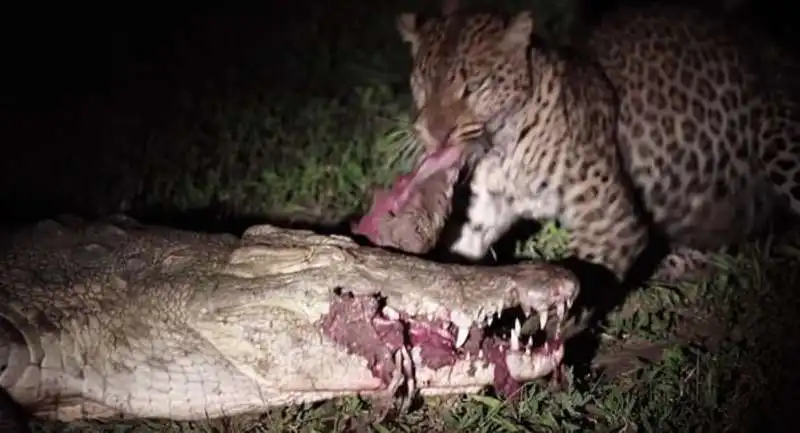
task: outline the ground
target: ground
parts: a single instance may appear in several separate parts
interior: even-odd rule
[[[10,218],[20,222],[65,211],[87,215],[123,211],[145,220],[198,230],[237,232],[249,224],[267,220],[302,220],[332,224],[366,207],[372,183],[386,183],[401,167],[390,163],[398,142],[408,138],[407,49],[392,30],[392,14],[419,7],[413,3],[377,2],[371,7],[349,0],[311,7],[301,0],[281,11],[228,11],[197,15],[160,15],[159,21],[131,11],[132,21],[150,20],[147,37],[125,31],[135,25],[118,22],[112,48],[114,90],[108,93],[94,74],[63,67],[60,74],[42,73],[48,80],[20,86],[16,117],[7,117],[23,155],[0,163],[0,200]],[[82,423],[65,426],[37,424],[38,431],[151,432],[383,431],[746,431],[752,426],[770,432],[788,418],[800,387],[786,366],[797,365],[796,343],[789,332],[797,328],[799,269],[791,264],[796,252],[763,244],[721,259],[722,275],[707,284],[677,288],[644,287],[609,319],[594,369],[580,363],[569,370],[569,390],[552,392],[543,384],[531,384],[520,404],[507,405],[488,394],[429,400],[412,413],[387,422],[369,424],[369,403],[350,398],[317,406],[288,408],[257,416],[205,422],[175,423],[162,421]],[[519,247],[522,255],[557,258],[564,234],[549,225],[538,237]],[[534,3],[552,35],[559,35],[570,18],[569,1],[561,9],[547,8],[544,1]],[[58,38],[47,43],[54,54],[62,48]],[[97,49],[106,56],[108,46],[93,40]],[[82,80],[86,91],[67,92]],[[29,120],[40,115],[48,128]],[[35,64],[52,72],[44,59]]]

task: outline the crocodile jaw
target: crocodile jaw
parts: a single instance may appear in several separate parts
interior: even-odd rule
[[[379,380],[379,388],[393,395],[404,385],[407,392],[419,390],[422,395],[448,394],[470,392],[491,385],[503,396],[514,398],[524,382],[545,376],[560,367],[564,354],[563,342],[560,335],[560,328],[577,293],[575,285],[565,284],[560,289],[541,293],[534,299],[528,298],[520,305],[505,306],[495,311],[485,311],[477,315],[454,311],[442,306],[436,312],[416,316],[391,307],[391,299],[383,299],[375,295],[340,293],[333,300],[330,310],[319,323],[322,334],[344,348],[348,354],[360,357],[372,376]],[[523,324],[530,320],[540,325],[541,334],[522,336]],[[507,322],[506,333],[498,324],[502,321]],[[553,325],[549,335],[544,331],[549,323]],[[516,317],[510,311],[515,308],[517,312]]]

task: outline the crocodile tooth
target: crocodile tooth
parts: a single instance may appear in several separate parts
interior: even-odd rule
[[[486,320],[487,326],[491,326],[494,321],[494,314],[491,314],[487,316]]]
[[[479,307],[477,312],[472,321],[477,322],[479,322],[485,320],[485,313],[483,307]]]
[[[528,346],[531,347],[534,345],[534,340],[532,335],[530,338],[529,336],[528,342]]]
[[[484,353],[482,349],[479,349],[478,356],[479,358],[483,359],[484,357]]]
[[[457,332],[457,336],[456,341],[455,348],[459,348],[463,346],[466,342],[468,338],[469,334],[469,327],[467,327],[457,326],[458,331]]]
[[[521,335],[522,326],[520,321],[518,317],[516,320],[515,318],[514,331],[518,337]]]
[[[466,315],[461,312],[455,310],[450,312],[450,321],[458,327],[460,328],[464,327],[469,328],[472,326],[473,320]]]
[[[410,353],[413,360],[417,362],[421,359],[421,350],[422,350],[420,346],[416,346],[412,348]]]
[[[548,311],[546,310],[541,310],[539,313],[538,311],[540,329],[544,330],[547,323],[548,315]]]
[[[399,320],[400,316],[399,312],[388,306],[384,306],[382,310],[383,315],[392,320]]]
[[[511,331],[510,340],[511,349],[514,351],[519,351],[520,349],[519,340],[521,329],[518,325],[520,321],[517,320],[514,327]]]
[[[556,308],[557,308],[557,318],[559,321],[563,321],[565,316],[566,308],[566,304],[564,303],[559,303]]]

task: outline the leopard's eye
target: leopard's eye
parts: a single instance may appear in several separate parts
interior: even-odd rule
[[[463,89],[464,97],[474,93],[478,92],[488,81],[488,77],[469,77],[465,68],[462,66],[460,69],[460,73],[464,84]]]
[[[467,82],[465,86],[466,91],[465,92],[467,95],[476,93],[480,91],[484,88],[489,84],[490,78],[488,77],[483,77],[478,79],[474,79]]]
[[[472,94],[478,91],[481,87],[481,81],[480,81],[470,80],[472,81],[468,81],[465,85],[465,93],[468,94]]]
[[[458,80],[462,83],[461,90],[462,97],[467,95],[475,91],[476,89],[473,81],[468,79],[467,71],[463,63],[458,70]]]

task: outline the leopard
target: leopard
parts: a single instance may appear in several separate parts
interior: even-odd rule
[[[469,205],[458,235],[450,251],[474,262],[486,257],[493,244],[519,220],[556,220],[569,234],[568,251],[571,256],[606,269],[619,281],[625,280],[645,250],[658,238],[664,238],[668,246],[652,278],[675,281],[708,276],[712,253],[768,232],[780,214],[800,215],[800,166],[798,162],[800,129],[794,102],[771,79],[764,63],[722,17],[709,16],[705,11],[685,5],[651,5],[623,7],[604,16],[591,28],[583,45],[571,50],[548,42],[541,34],[533,10],[510,13],[450,10],[437,14],[403,13],[396,16],[396,29],[411,53],[410,91],[416,116],[412,119],[418,150],[426,156],[482,136],[491,143],[469,169]]]

